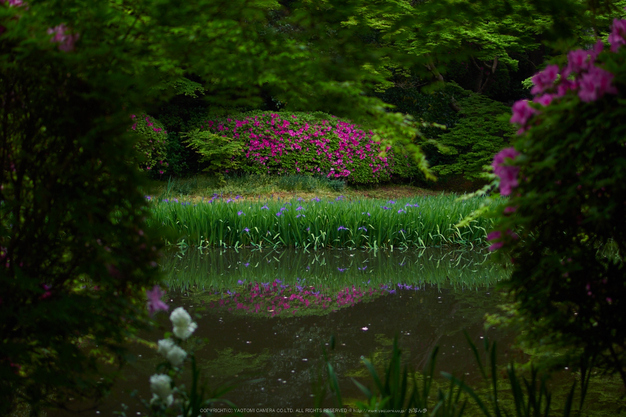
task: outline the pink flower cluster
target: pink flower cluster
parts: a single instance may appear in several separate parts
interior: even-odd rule
[[[80,35],[76,33],[77,34],[68,34],[68,29],[64,23],[53,28],[49,28],[47,33],[53,36],[50,41],[54,43],[59,43],[58,48],[62,51],[66,52],[73,51],[75,47],[75,43],[78,39]]]
[[[500,179],[500,194],[506,196],[510,195],[512,189],[518,186],[518,181],[517,179],[520,168],[515,166],[506,165],[505,163],[507,159],[513,160],[520,154],[512,147],[504,149],[495,155],[492,165],[495,173]]]
[[[282,119],[280,114],[273,113],[247,117],[242,120],[227,119],[226,123],[209,121],[201,127],[223,135],[245,140],[244,154],[246,158],[270,173],[307,173],[320,174],[330,178],[347,178],[357,169],[364,166],[368,168],[368,174],[374,178],[385,179],[389,177],[393,163],[392,156],[380,157],[380,143],[372,140],[371,133],[367,133],[352,124],[334,119],[313,122],[301,121],[294,114],[288,119]],[[390,153],[390,147],[385,150]]]
[[[503,239],[505,236],[499,231],[491,231],[487,236],[488,241],[494,241],[496,242],[489,246],[489,251],[494,251],[503,247],[504,243]],[[519,238],[518,235],[510,230],[507,230],[506,235],[510,236],[511,239],[516,240]]]
[[[581,101],[586,102],[596,101],[606,94],[617,94],[617,90],[613,84],[614,75],[605,69],[596,66],[596,60],[604,47],[602,41],[598,41],[591,50],[576,50],[568,52],[568,63],[563,69],[556,65],[549,65],[542,71],[536,74],[532,79],[534,85],[530,92],[535,96],[533,102],[544,107],[549,105],[554,100],[562,97],[570,91],[575,93]],[[517,134],[521,134],[530,128],[529,120],[540,111],[536,106],[532,106],[527,100],[520,100],[514,104],[512,110],[513,114],[510,121],[521,126]],[[608,39],[612,52],[617,52],[622,45],[626,44],[626,20],[615,19]]]
[[[54,43],[58,43],[59,50],[66,52],[74,51],[76,42],[80,37],[79,33],[69,34],[67,26],[65,24],[61,24],[47,30],[48,35],[53,35],[50,41]],[[28,7],[26,2],[22,0],[0,0],[0,4],[6,4],[10,7],[24,7],[28,11]],[[0,35],[7,30],[4,26],[0,25]]]

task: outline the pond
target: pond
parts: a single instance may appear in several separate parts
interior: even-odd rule
[[[343,398],[364,398],[350,378],[369,384],[362,356],[381,366],[389,358],[395,337],[409,367],[418,370],[424,368],[434,347],[439,346],[438,369],[465,376],[469,382],[476,377],[475,362],[464,332],[477,346],[486,337],[507,346],[511,337],[484,326],[484,314],[495,312],[502,299],[494,290],[494,283],[506,276],[506,271],[489,261],[487,252],[429,249],[418,251],[362,251],[350,250],[312,251],[192,250],[168,253],[163,262],[169,287],[167,301],[171,309],[182,306],[193,315],[198,315],[195,337],[202,340],[195,348],[199,368],[211,387],[230,385],[235,387],[225,397],[241,408],[309,408],[314,406],[315,384],[322,371],[324,348],[340,379]],[[136,360],[127,367],[124,376],[105,403],[75,415],[112,415],[127,405],[127,415],[146,415],[146,408],[130,393],[135,390],[145,399],[151,398],[148,380],[163,359],[150,347],[138,345],[131,347]],[[154,343],[172,328],[167,313],[157,315],[159,327],[155,332],[141,336]],[[332,395],[324,396],[324,406],[333,406]],[[335,348],[330,350],[330,336],[334,336]],[[66,415],[52,410],[48,416]]]

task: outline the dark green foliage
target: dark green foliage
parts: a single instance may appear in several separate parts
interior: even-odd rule
[[[495,154],[505,147],[514,136],[516,128],[508,122],[510,108],[481,95],[473,93],[468,96],[459,100],[458,103],[462,117],[454,127],[444,132],[438,139],[439,144],[445,148],[434,149],[434,147],[425,148],[433,170],[441,178],[451,175],[461,175],[469,180],[477,180],[483,171],[483,166],[491,164]]]
[[[340,192],[344,190],[346,186],[345,182],[341,180],[330,180],[328,181],[329,189],[330,187],[333,191]]]
[[[178,95],[173,98],[158,111],[157,116],[164,125],[168,132],[167,141],[167,161],[169,165],[169,173],[179,177],[183,177],[198,174],[205,167],[200,163],[198,153],[191,149],[184,140],[183,133],[188,132],[200,127],[208,112],[209,108],[207,103],[200,98],[192,97],[188,95]]]
[[[464,90],[453,84],[447,84],[444,88],[436,90],[430,93],[423,92],[418,88],[405,88],[395,87],[388,89],[383,93],[377,94],[381,99],[387,103],[396,106],[393,110],[413,116],[415,120],[419,121],[439,123],[449,129],[455,126],[460,117],[456,103],[459,99],[469,96],[469,92]],[[433,127],[422,128],[423,134],[428,138],[435,138],[444,132],[439,128]]]
[[[1,38],[0,84],[0,214],[0,415],[7,415],[18,400],[29,402],[34,416],[45,405],[63,404],[70,398],[99,398],[110,388],[116,367],[102,367],[106,362],[117,366],[125,361],[125,341],[147,325],[144,289],[158,282],[160,275],[157,266],[159,244],[154,244],[152,230],[144,223],[148,213],[144,197],[138,188],[143,182],[135,164],[127,164],[137,136],[130,132],[130,112],[120,105],[119,98],[125,96],[130,107],[138,97],[128,93],[137,80],[114,75],[128,72],[130,62],[120,50],[116,64],[111,63],[100,39],[86,36],[83,45],[94,54],[88,59],[80,59],[80,53],[60,51],[47,37],[33,38],[33,33],[46,34],[47,23],[39,24],[35,10],[50,14],[49,8],[32,6],[20,21],[21,26],[12,25]],[[91,19],[88,26],[98,34],[105,30],[106,22]],[[76,30],[87,30],[77,22]]]
[[[459,417],[466,415],[491,417],[512,416],[520,417],[547,416],[552,412],[556,413],[549,385],[549,375],[540,373],[537,369],[531,368],[529,377],[518,370],[513,363],[504,368],[497,365],[497,354],[496,343],[489,343],[485,338],[484,349],[478,349],[466,333],[466,337],[476,360],[481,376],[488,389],[476,390],[465,383],[464,378],[459,378],[447,372],[440,372],[449,382],[448,388],[444,389],[436,379],[435,368],[438,351],[437,347],[433,350],[423,371],[412,370],[402,361],[402,351],[398,348],[397,337],[394,341],[390,357],[381,372],[370,360],[363,358],[363,363],[367,370],[371,381],[365,384],[352,380],[365,397],[365,401],[358,400],[351,406],[368,415],[399,416],[429,415],[440,417]],[[321,405],[322,397],[329,389],[333,395],[336,409],[341,409],[347,406],[342,397],[338,374],[330,361],[332,357],[322,346],[326,376],[324,384],[318,382],[316,389],[316,408]],[[590,362],[585,360],[581,363],[580,386],[581,393],[578,404],[578,415],[583,406],[591,374]],[[578,381],[574,381],[562,404],[557,404],[564,417],[571,416],[576,388]],[[500,373],[504,374],[506,382],[500,381],[498,377]],[[334,337],[331,337],[330,348],[334,349]],[[336,415],[343,416],[344,412],[338,411]],[[486,364],[481,360],[481,356],[486,358]],[[332,417],[336,414],[326,413]]]
[[[520,96],[521,80],[522,80],[532,75],[532,73],[525,76],[519,76],[520,68],[513,69],[505,64],[500,64],[496,72],[490,76],[481,93],[493,100],[504,102],[521,98]],[[451,62],[448,66],[446,74],[446,78],[458,84],[465,89],[473,91],[477,89],[476,83],[480,78],[480,71],[470,60],[461,62]],[[520,55],[512,54],[514,57]],[[521,74],[525,74],[523,70]]]
[[[277,182],[277,186],[286,191],[301,191],[310,192],[314,191],[317,187],[319,182],[314,177],[305,175],[287,175],[279,177]]]
[[[409,114],[417,120],[434,123],[445,126],[446,130],[436,127],[422,128],[426,138],[435,138],[436,142],[421,138],[419,141],[431,168],[442,181],[450,177],[462,177],[471,181],[478,180],[482,172],[482,167],[489,164],[497,152],[504,148],[514,135],[515,129],[502,116],[510,114],[510,109],[506,106],[481,95],[463,89],[453,83],[447,83],[445,87],[430,93],[424,93],[414,89],[391,88],[380,97],[389,103],[397,106],[396,110]],[[394,173],[401,178],[411,178],[422,182],[426,180],[412,160],[410,153],[403,149],[402,145],[398,144],[393,147],[395,159]]]

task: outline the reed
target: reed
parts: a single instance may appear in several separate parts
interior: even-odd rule
[[[197,204],[166,199],[152,202],[153,217],[149,221],[176,238],[168,243],[200,247],[249,247],[262,248],[283,246],[310,249],[335,248],[355,248],[378,249],[439,247],[448,245],[483,246],[492,224],[492,220],[480,218],[472,221],[468,226],[461,229],[455,226],[458,222],[480,206],[484,199],[478,198],[459,201],[455,195],[445,195],[394,200],[379,200],[371,199],[353,200],[340,196],[334,199],[310,199],[294,198],[290,200],[258,200],[254,202],[236,198],[224,198],[216,195]]]

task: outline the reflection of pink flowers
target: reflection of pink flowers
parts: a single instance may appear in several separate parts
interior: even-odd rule
[[[495,156],[492,164],[495,174],[500,177],[500,193],[505,196],[510,194],[512,189],[518,186],[518,182],[517,178],[520,167],[504,165],[507,158],[514,159],[520,154],[512,147],[504,149],[497,154]]]
[[[254,283],[246,285],[238,292],[225,291],[229,297],[209,303],[210,308],[224,308],[230,311],[235,310],[272,317],[284,315],[295,315],[309,309],[316,309],[320,312],[327,310],[333,311],[365,301],[377,295],[383,295],[391,292],[387,287],[381,285],[380,289],[348,287],[340,291],[334,296],[324,294],[313,287],[308,287],[300,285],[292,286],[284,284],[278,279],[270,283]],[[240,281],[239,285],[244,285],[244,281]]]
[[[78,39],[80,35],[76,33],[71,35],[67,33],[67,28],[65,24],[61,24],[53,28],[49,28],[47,32],[49,34],[54,35],[50,41],[54,43],[59,43],[58,48],[62,51],[66,52],[73,51],[75,46],[74,44]]]

